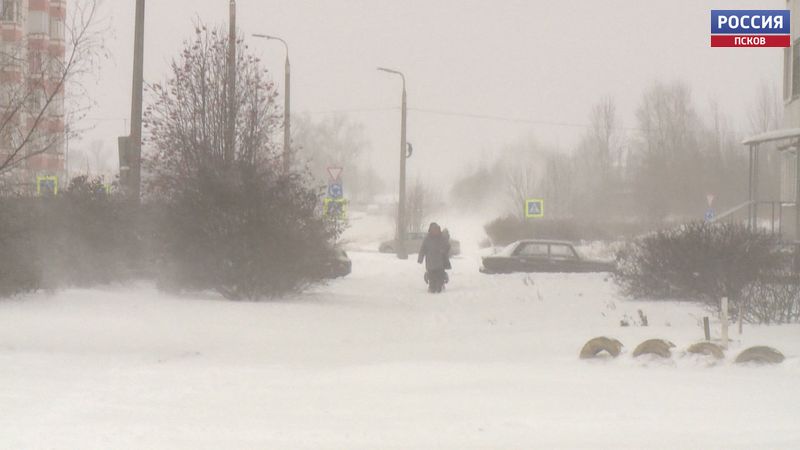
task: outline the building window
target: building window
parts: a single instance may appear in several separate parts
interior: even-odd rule
[[[791,95],[793,100],[800,97],[800,39],[794,41],[792,48],[792,72]]]
[[[27,21],[28,28],[28,32],[32,34],[42,34],[49,35],[49,13],[44,11],[29,11]]]
[[[50,21],[50,35],[51,39],[58,40],[65,40],[65,34],[64,21],[60,18],[55,16],[51,16]]]
[[[34,75],[41,74],[43,72],[42,55],[40,52],[31,52],[29,56],[29,65],[30,73]]]
[[[36,116],[45,108],[46,102],[46,97],[45,93],[42,88],[36,87],[31,87],[32,90],[29,94],[28,102],[30,113]]]
[[[0,0],[0,13],[3,21],[16,22],[20,22],[20,0]]]

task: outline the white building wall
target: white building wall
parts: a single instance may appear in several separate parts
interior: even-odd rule
[[[795,61],[800,53],[800,0],[787,0],[787,7],[791,12],[791,31],[792,47],[784,50],[784,81],[783,85],[784,91],[784,128],[800,128],[800,81],[800,73],[794,73],[800,61]],[[782,201],[797,202],[797,175],[797,155],[796,151],[792,153],[784,152],[782,160],[782,174],[781,191]]]

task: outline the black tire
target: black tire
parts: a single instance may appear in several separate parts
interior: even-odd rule
[[[676,347],[673,343],[669,341],[658,339],[650,339],[639,344],[634,351],[633,354],[634,358],[648,354],[656,355],[662,358],[671,358],[671,348]]]
[[[738,364],[746,363],[767,364],[778,364],[784,361],[785,357],[781,352],[773,348],[764,346],[758,346],[749,348],[739,354],[735,361]]]
[[[702,342],[691,345],[687,350],[688,353],[693,354],[705,355],[711,357],[718,360],[722,360],[725,357],[723,348],[716,344],[708,342]]]
[[[612,358],[616,358],[620,355],[623,344],[619,341],[615,339],[606,337],[598,337],[588,341],[581,350],[580,355],[580,359],[589,359],[598,358],[600,353],[604,351]]]

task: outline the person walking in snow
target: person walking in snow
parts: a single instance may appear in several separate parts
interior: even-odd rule
[[[424,260],[426,267],[425,281],[429,284],[429,288],[433,288],[431,282],[434,278],[441,279],[442,284],[446,281],[447,275],[445,271],[448,260],[449,244],[449,240],[446,240],[439,225],[434,222],[430,224],[428,233],[424,239],[418,257],[418,263],[422,264]]]

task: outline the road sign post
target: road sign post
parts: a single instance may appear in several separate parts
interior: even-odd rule
[[[721,312],[720,316],[721,322],[721,331],[722,347],[726,349],[728,348],[729,340],[728,329],[729,331],[729,323],[728,300],[727,296],[721,299]]]
[[[323,212],[324,216],[333,218],[338,220],[342,220],[346,219],[347,213],[347,202],[344,198],[344,192],[341,177],[343,171],[343,167],[328,167],[327,169],[330,179],[328,184],[327,195],[323,202]]]
[[[706,196],[708,207],[704,217],[706,222],[713,222],[716,216],[715,209],[714,211],[713,205],[715,198],[714,194],[709,193]]]

